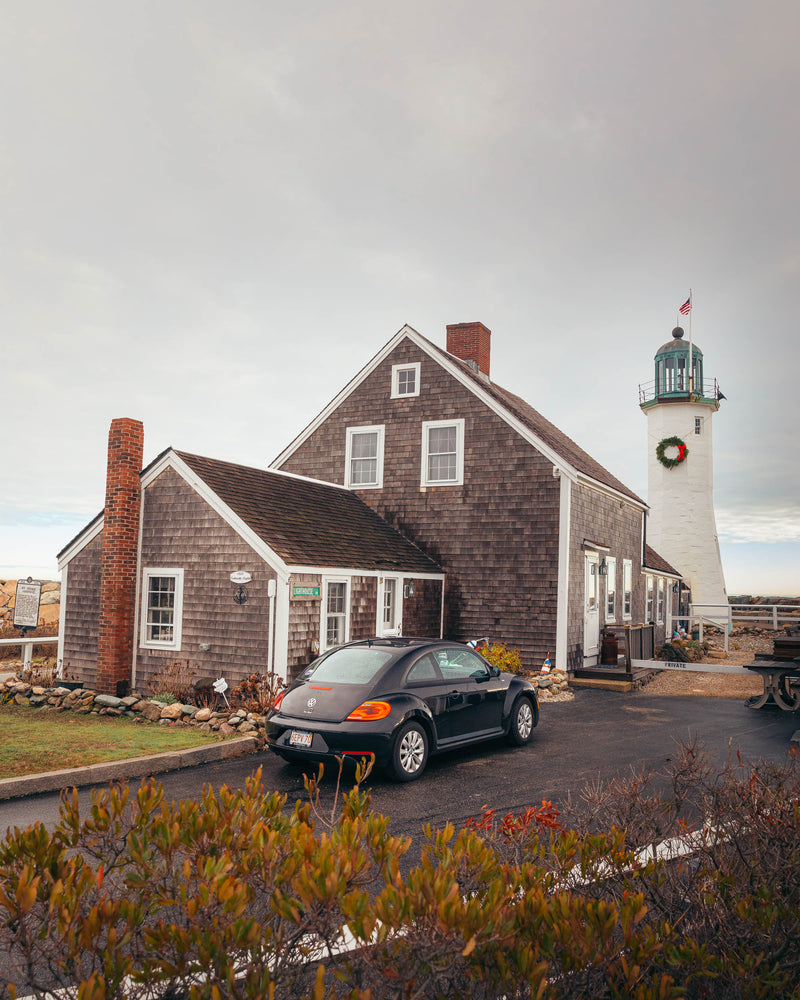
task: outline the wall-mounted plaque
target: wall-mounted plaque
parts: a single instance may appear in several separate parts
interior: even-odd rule
[[[25,581],[17,581],[13,623],[14,627],[33,628],[38,627],[39,609],[42,585],[40,581],[34,581],[29,578]]]
[[[291,595],[292,600],[311,600],[320,599],[320,586],[306,585],[293,585]]]

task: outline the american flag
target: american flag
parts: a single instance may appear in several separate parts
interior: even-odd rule
[[[691,299],[691,294],[684,303],[680,306],[679,311],[683,316],[688,315],[691,310],[692,306]]]

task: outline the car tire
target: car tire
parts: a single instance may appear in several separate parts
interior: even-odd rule
[[[389,770],[396,781],[407,782],[419,778],[423,772],[427,763],[428,755],[428,736],[423,726],[415,722],[410,722],[401,727],[394,741]]]
[[[532,738],[535,721],[534,709],[530,699],[523,695],[517,699],[512,708],[511,719],[508,736],[511,742],[519,746],[527,745]]]

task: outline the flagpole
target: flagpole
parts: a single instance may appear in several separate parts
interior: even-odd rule
[[[689,304],[690,302],[689,315],[689,366],[688,379],[690,400],[694,392],[694,379],[693,356],[692,327],[692,289],[690,288]]]

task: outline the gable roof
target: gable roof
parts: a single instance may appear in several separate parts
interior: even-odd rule
[[[682,576],[680,572],[674,568],[649,545],[645,543],[645,556],[643,569],[651,569],[666,574],[673,575],[680,578]]]
[[[646,503],[566,435],[521,398],[490,381],[467,363],[439,347],[410,327],[406,325],[377,353],[297,437],[271,463],[271,468],[279,468],[288,458],[404,339],[408,339],[443,367],[571,479],[576,480],[582,478],[624,497],[638,506],[646,508]]]
[[[175,453],[224,503],[239,518],[289,566],[313,566],[407,573],[443,574],[438,564],[397,531],[351,491],[339,486],[271,470],[258,469],[177,451]]]

